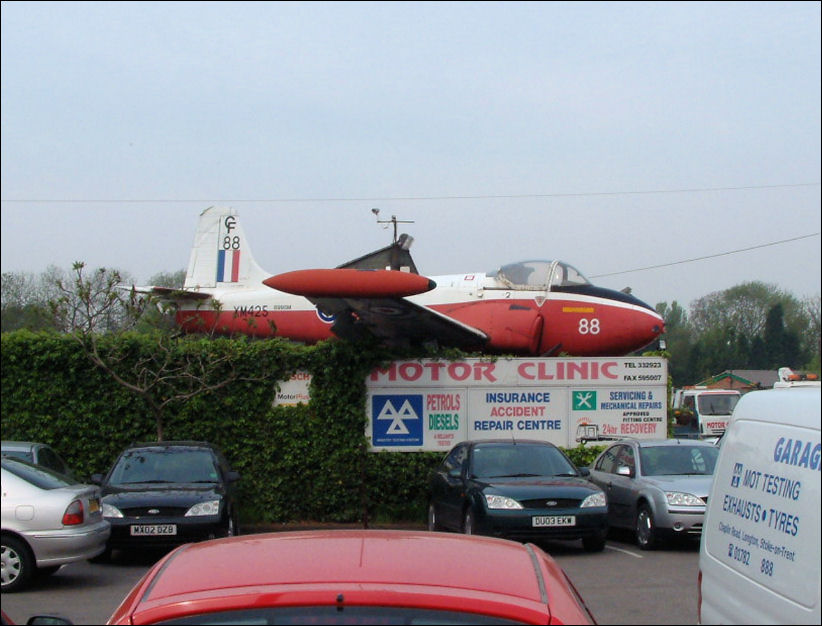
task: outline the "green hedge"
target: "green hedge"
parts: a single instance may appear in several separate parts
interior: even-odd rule
[[[240,374],[236,381],[220,389],[164,409],[164,440],[206,440],[218,445],[243,477],[239,484],[242,496],[241,523],[266,523],[314,520],[336,522],[424,520],[429,475],[442,458],[442,453],[368,453],[366,439],[365,377],[377,366],[395,358],[410,358],[422,355],[389,353],[380,347],[331,341],[308,347],[281,340],[214,339],[190,336],[173,342],[172,358],[183,360],[193,354],[218,361]],[[83,478],[106,471],[122,449],[134,441],[156,441],[156,422],[148,405],[90,362],[75,339],[65,335],[18,331],[2,334],[2,439],[49,442]],[[312,373],[311,404],[288,407],[273,407],[278,381],[286,380],[299,369]],[[105,338],[100,347],[136,362],[157,350],[157,340],[153,335],[137,334]],[[577,465],[588,465],[601,446],[567,450]],[[216,380],[229,369],[214,374]]]

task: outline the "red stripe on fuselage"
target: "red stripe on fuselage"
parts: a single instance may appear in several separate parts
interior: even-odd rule
[[[332,324],[321,321],[315,310],[289,311],[258,311],[241,314],[233,312],[198,311],[179,311],[176,316],[177,324],[186,332],[202,332],[223,335],[243,334],[261,338],[270,337],[284,337],[300,342],[313,343],[333,337],[330,329]]]

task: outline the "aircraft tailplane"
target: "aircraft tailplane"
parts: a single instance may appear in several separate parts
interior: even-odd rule
[[[193,289],[252,285],[257,286],[270,275],[262,270],[252,256],[249,245],[235,210],[227,208],[209,207],[201,213],[192,248],[184,285],[185,290]]]

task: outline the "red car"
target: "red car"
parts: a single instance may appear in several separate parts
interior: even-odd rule
[[[363,624],[368,623],[462,623],[595,624],[595,619],[560,566],[537,546],[496,538],[418,531],[378,530],[331,530],[260,534],[211,540],[179,547],[154,565],[139,581],[110,618],[108,624],[152,624],[174,619],[174,624],[279,623]]]

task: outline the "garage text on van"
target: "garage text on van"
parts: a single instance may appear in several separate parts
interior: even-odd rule
[[[775,462],[816,470],[820,470],[820,456],[822,449],[820,443],[806,442],[799,440],[786,439],[782,436],[776,443],[773,457]]]

